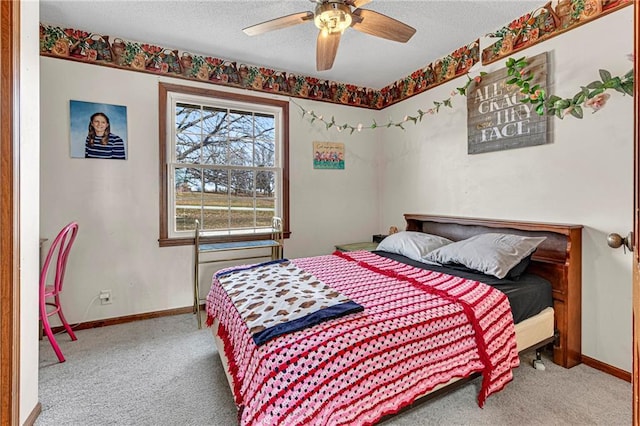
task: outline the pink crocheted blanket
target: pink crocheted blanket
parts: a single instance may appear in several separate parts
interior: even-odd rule
[[[233,391],[241,425],[279,425],[374,424],[384,416],[396,412],[436,386],[480,371],[483,377],[478,402],[481,407],[489,395],[502,389],[512,378],[512,369],[519,365],[513,321],[509,304],[504,294],[482,283],[413,267],[367,252],[335,253],[331,255],[296,259],[292,262],[364,307],[364,311],[321,323],[309,328],[280,336],[260,346],[254,343],[246,325],[223,289],[215,280],[207,297],[208,325],[219,319],[218,333],[223,342],[233,382]]]

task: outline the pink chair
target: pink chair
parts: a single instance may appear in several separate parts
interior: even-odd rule
[[[62,289],[67,261],[69,253],[78,231],[78,223],[72,222],[64,227],[52,243],[43,265],[40,277],[40,293],[39,297],[40,313],[40,318],[42,322],[43,331],[47,336],[60,362],[64,362],[65,359],[56,341],[50,325],[48,319],[52,315],[57,314],[64,327],[70,336],[72,340],[78,340],[63,314],[59,296]],[[49,268],[54,258],[56,267],[54,280],[52,285],[47,285],[47,276]],[[46,298],[53,298],[53,301],[46,302]],[[47,307],[53,307],[53,310],[48,311]]]

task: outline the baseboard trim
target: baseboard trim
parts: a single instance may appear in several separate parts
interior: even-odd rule
[[[632,375],[631,373],[616,367],[610,365],[589,357],[583,354],[581,357],[583,363],[588,366],[604,372],[631,383],[632,379]]]
[[[162,317],[191,313],[194,311],[192,306],[187,307],[170,309],[168,310],[156,311],[144,313],[111,318],[74,324],[71,325],[73,330],[79,330],[95,328],[120,324],[143,320]],[[63,326],[51,327],[54,334],[65,331]],[[205,305],[201,305],[202,309]]]
[[[24,423],[24,426],[33,426],[35,423],[41,412],[42,408],[41,404],[42,403],[38,402],[30,414],[27,418]]]
[[[193,306],[158,311],[112,318],[101,320],[85,322],[72,325],[73,330],[79,330],[95,328],[120,324],[142,320],[189,313],[193,313]],[[586,365],[631,383],[633,378],[631,373],[582,354],[581,361]],[[28,426],[33,425],[41,410],[41,404],[38,403],[24,425]],[[56,333],[64,331],[64,327],[60,326],[56,327],[52,327],[52,331]],[[201,309],[204,309],[204,304],[201,304]]]

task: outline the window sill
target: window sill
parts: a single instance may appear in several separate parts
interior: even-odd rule
[[[234,236],[209,236],[211,237],[201,236],[200,239],[200,243],[212,243],[233,242],[246,241],[267,240],[272,238],[272,233],[265,233],[263,234],[233,235]],[[189,245],[194,245],[195,237],[183,237],[179,238],[162,238],[158,239],[159,247],[171,247]],[[291,231],[284,231],[284,238],[287,239],[291,236]]]

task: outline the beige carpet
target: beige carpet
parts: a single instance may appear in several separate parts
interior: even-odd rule
[[[198,330],[194,315],[179,315],[114,326],[77,331],[78,341],[72,342],[65,333],[57,337],[67,361],[60,365],[46,338],[40,343],[40,373],[39,400],[42,404],[42,412],[36,422],[36,426],[57,425],[237,425],[235,406],[209,329]],[[515,379],[503,391],[490,397],[482,410],[476,404],[479,381],[472,382],[452,393],[414,408],[387,421],[386,425],[631,425],[631,384],[583,365],[567,370],[546,360],[546,371],[535,370],[529,366],[533,353],[521,357],[522,365],[514,371]]]

